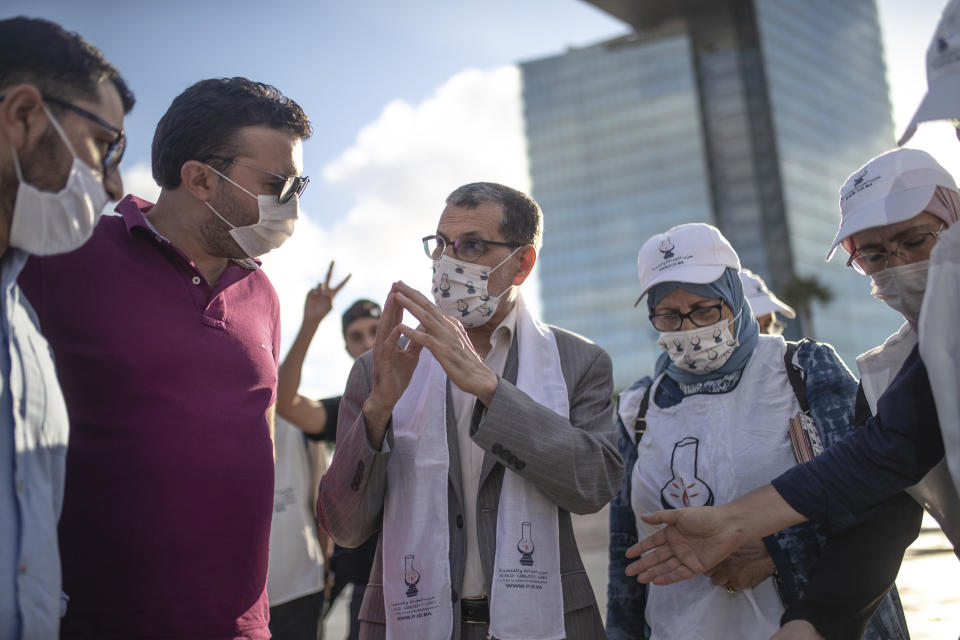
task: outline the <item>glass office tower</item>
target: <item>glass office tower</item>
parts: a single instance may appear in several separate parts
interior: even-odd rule
[[[796,278],[813,276],[833,290],[833,302],[811,306],[810,327],[793,320],[787,337],[810,335],[833,344],[852,368],[856,354],[878,344],[898,326],[897,315],[869,296],[869,280],[846,268],[839,254],[829,265],[823,260],[839,222],[838,188],[849,173],[873,156],[893,146],[894,138],[876,8],[873,0],[783,2],[779,0],[596,0],[591,3],[631,24],[636,32],[621,38],[522,64],[524,108],[533,191],[546,216],[540,275],[545,320],[587,336],[611,352],[618,389],[651,370],[659,353],[645,304],[632,308],[640,288],[636,276],[636,252],[647,237],[682,222],[708,222],[719,227],[736,248],[743,262],[779,291]]]

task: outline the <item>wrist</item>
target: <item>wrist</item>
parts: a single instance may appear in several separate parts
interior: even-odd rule
[[[499,383],[499,376],[489,368],[485,368],[485,372],[478,386],[476,396],[485,407],[489,407],[497,390]]]
[[[362,411],[368,431],[372,429],[375,433],[384,431],[392,413],[392,406],[377,400],[372,394],[364,403]]]

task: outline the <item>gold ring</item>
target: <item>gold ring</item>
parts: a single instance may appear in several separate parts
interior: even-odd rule
[[[726,582],[724,586],[727,592],[732,595],[736,593],[737,589],[733,586],[731,582]]]

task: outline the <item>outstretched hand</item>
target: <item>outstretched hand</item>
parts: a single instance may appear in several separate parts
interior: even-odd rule
[[[331,261],[324,281],[309,291],[306,297],[304,307],[304,323],[319,323],[329,312],[332,308],[334,298],[351,278],[352,274],[348,274],[337,286],[330,286],[335,262]]]
[[[626,575],[637,577],[638,582],[666,585],[688,579],[701,574],[717,565],[741,545],[737,528],[726,523],[717,507],[694,507],[674,510],[665,510],[641,516],[644,521],[654,525],[663,524],[668,525],[626,550],[626,558],[639,558],[626,568]]]

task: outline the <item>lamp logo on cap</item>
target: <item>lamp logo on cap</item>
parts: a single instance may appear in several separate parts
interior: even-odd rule
[[[663,255],[663,259],[666,260],[670,259],[674,257],[673,251],[675,247],[671,242],[668,235],[659,245],[659,249]]]
[[[854,175],[852,181],[848,181],[849,188],[841,194],[841,200],[845,202],[854,196],[871,187],[876,181],[880,180],[882,176],[876,176],[867,178],[868,173],[868,169],[864,167],[861,171]]]

